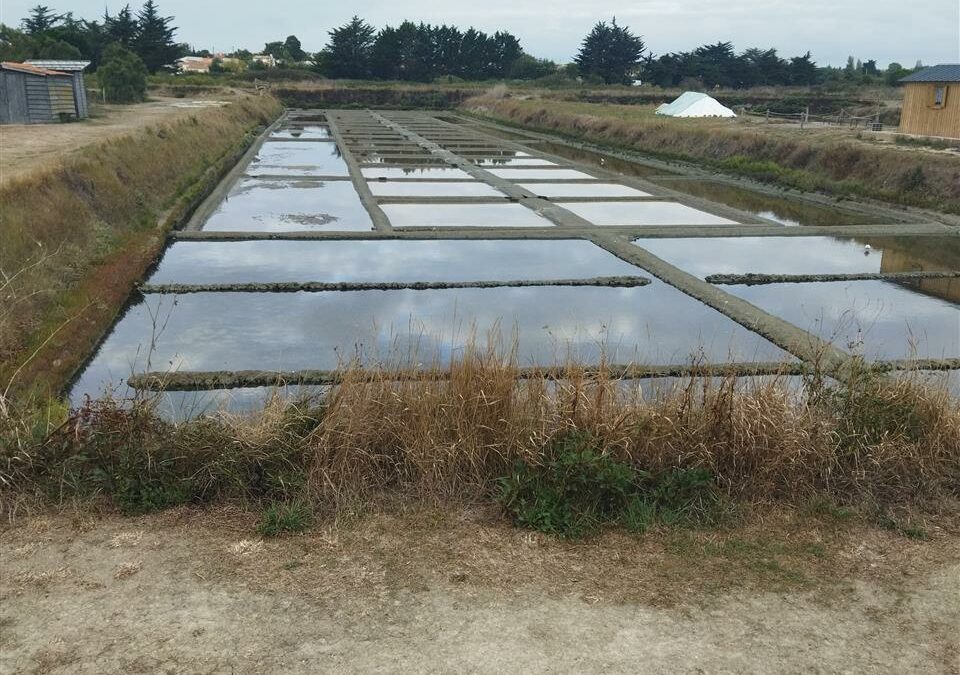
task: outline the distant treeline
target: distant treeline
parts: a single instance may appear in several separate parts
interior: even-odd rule
[[[745,88],[768,85],[812,85],[826,83],[893,83],[911,71],[894,62],[883,72],[873,59],[863,62],[850,58],[845,68],[819,67],[809,53],[784,59],[773,49],[750,48],[738,53],[729,41],[705,45],[691,51],[654,55],[647,50],[642,38],[614,21],[597,23],[584,38],[574,62],[562,65],[526,54],[518,38],[505,30],[489,34],[476,29],[408,22],[378,29],[355,15],[348,23],[329,31],[326,47],[314,54],[304,51],[297,36],[267,43],[261,52],[272,55],[283,68],[337,79],[431,81],[533,80],[545,86],[646,83],[671,88]],[[176,70],[176,60],[185,55],[214,56],[205,50],[196,50],[174,40],[173,17],[162,16],[154,0],[147,0],[137,13],[127,5],[112,16],[107,11],[99,22],[76,19],[72,13],[59,14],[45,6],[34,7],[18,29],[0,25],[0,56],[3,60],[46,59],[87,59],[97,68],[107,47],[117,43],[137,55],[150,73]],[[253,59],[253,52],[243,49],[214,60],[211,73],[263,70],[267,66]]]
[[[114,15],[105,12],[101,20],[76,19],[72,12],[58,14],[46,6],[38,5],[31,10],[29,16],[23,19],[20,30],[0,24],[0,59],[7,61],[21,61],[29,59],[90,60],[95,70],[110,45],[117,44],[135,53],[152,74],[172,64],[189,50],[188,46],[174,42],[176,28],[172,25],[173,17],[162,16],[155,0],[147,0],[136,14],[127,4]]]

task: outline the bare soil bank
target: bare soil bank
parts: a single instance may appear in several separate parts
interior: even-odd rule
[[[931,530],[929,540],[917,541],[889,532],[783,514],[760,523],[725,532],[667,531],[636,538],[613,532],[577,544],[486,523],[485,515],[472,512],[417,512],[402,516],[371,515],[295,537],[263,541],[252,534],[253,517],[232,510],[178,510],[136,519],[75,513],[25,519],[0,534],[0,642],[3,672],[422,672],[850,672],[959,673],[959,533],[948,522]]]
[[[657,157],[698,162],[728,173],[743,175],[789,188],[822,192],[843,197],[867,197],[894,203],[960,213],[960,159],[954,153],[932,152],[846,138],[841,133],[786,133],[775,125],[738,124],[736,120],[673,120],[654,117],[651,110],[638,107],[565,102],[526,97],[487,95],[468,100],[461,107],[468,112],[512,125],[554,133],[602,145],[639,151]]]
[[[0,380],[5,387],[11,375],[37,351],[37,355],[18,376],[19,384],[37,380],[42,393],[55,393],[92,348],[162,244],[166,232],[188,214],[202,196],[213,187],[255,137],[255,133],[279,114],[281,105],[274,98],[244,95],[231,99],[229,105],[174,114],[153,126],[134,120],[121,121],[119,129],[91,135],[100,141],[67,152],[53,163],[48,145],[35,150],[48,158],[43,167],[0,185],[0,267],[4,274],[4,304],[0,309]]]

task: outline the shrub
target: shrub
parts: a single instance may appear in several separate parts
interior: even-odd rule
[[[269,537],[279,536],[285,533],[301,532],[307,529],[312,521],[312,513],[308,504],[300,499],[291,501],[271,504],[263,513],[258,531],[261,535]]]
[[[113,43],[105,50],[102,62],[97,72],[106,100],[113,103],[134,103],[143,101],[146,97],[147,79],[147,70],[145,64],[136,54],[117,43]]]
[[[588,433],[573,431],[558,438],[546,452],[546,461],[538,466],[519,462],[512,474],[499,480],[497,499],[517,523],[546,533],[567,537],[581,536],[607,523],[619,523],[635,533],[642,533],[658,521],[668,525],[717,524],[722,516],[722,503],[711,472],[704,469],[669,469],[656,476],[618,460],[602,450],[597,439]]]

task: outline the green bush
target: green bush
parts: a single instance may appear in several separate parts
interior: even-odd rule
[[[516,523],[545,533],[568,537],[582,536],[605,524],[619,523],[632,532],[643,533],[657,522],[669,525],[716,524],[723,514],[722,503],[711,473],[707,470],[675,468],[655,475],[617,460],[603,450],[598,440],[588,433],[573,432],[556,439],[546,451],[546,462],[537,465],[518,463],[511,475],[500,478],[497,487],[497,500],[511,515]]]
[[[117,43],[113,43],[104,52],[103,60],[97,72],[98,77],[107,101],[113,103],[134,103],[143,101],[146,97],[147,81],[147,70],[143,61],[135,54]]]

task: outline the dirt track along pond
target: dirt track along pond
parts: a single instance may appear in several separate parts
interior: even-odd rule
[[[714,177],[691,175],[585,151],[565,142],[427,111],[293,110],[270,129],[182,231],[174,232],[164,255],[71,388],[73,402],[108,391],[127,396],[129,377],[176,371],[183,378],[235,371],[275,371],[295,380],[297,371],[333,370],[349,362],[424,367],[453,359],[473,341],[517,345],[520,366],[563,364],[567,360],[681,367],[685,364],[741,364],[808,361],[826,350],[836,364],[857,356],[910,369],[912,359],[946,370],[943,379],[956,389],[960,362],[960,229],[944,220],[848,203],[837,206],[725,184]],[[206,393],[206,402],[229,399],[229,392]],[[246,402],[254,389],[234,392]]]

